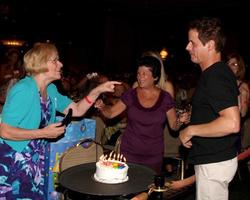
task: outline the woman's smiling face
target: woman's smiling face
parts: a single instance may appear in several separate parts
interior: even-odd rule
[[[152,72],[150,68],[145,66],[140,66],[138,69],[137,73],[137,77],[138,83],[140,87],[145,87],[154,85],[154,82],[155,80],[153,76]]]

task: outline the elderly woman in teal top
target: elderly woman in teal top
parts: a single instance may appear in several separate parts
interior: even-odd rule
[[[61,78],[61,72],[62,64],[59,59],[57,48],[53,44],[47,43],[36,43],[24,56],[24,65],[27,75],[26,77],[15,84],[8,93],[2,114],[2,122],[0,128],[0,199],[26,199],[39,200],[45,198],[44,191],[44,185],[45,171],[44,171],[46,139],[52,138],[56,138],[65,132],[65,126],[60,126],[62,122],[55,122],[56,111],[66,114],[71,107],[75,116],[82,116],[93,104],[98,97],[103,92],[113,92],[115,84],[121,84],[115,81],[109,81],[102,84],[93,89],[88,95],[78,102],[74,102],[66,96],[61,95],[58,91],[56,87],[52,82]]]

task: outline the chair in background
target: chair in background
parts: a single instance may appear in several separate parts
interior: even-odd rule
[[[61,172],[67,169],[67,168],[82,164],[87,163],[96,162],[98,161],[100,156],[103,154],[103,150],[102,146],[99,145],[94,142],[95,141],[82,140],[82,141],[77,144],[77,145],[70,148],[63,154],[60,160],[59,167],[59,171]]]

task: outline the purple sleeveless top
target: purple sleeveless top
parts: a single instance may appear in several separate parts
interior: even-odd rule
[[[121,98],[122,102],[127,106],[127,110],[128,122],[126,129],[123,134],[121,142],[121,153],[126,157],[128,162],[148,165],[147,164],[157,163],[161,162],[163,156],[164,146],[163,133],[165,124],[167,119],[166,112],[170,109],[174,107],[174,102],[170,94],[162,90],[161,91],[158,99],[154,106],[147,108],[143,107],[140,103],[137,94],[136,89],[130,89],[123,94]]]

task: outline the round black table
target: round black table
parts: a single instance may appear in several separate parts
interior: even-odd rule
[[[61,173],[59,175],[59,183],[65,188],[74,192],[90,195],[101,196],[123,196],[140,192],[147,190],[149,185],[153,183],[154,179],[155,172],[149,168],[141,165],[136,164],[128,163],[129,168],[128,173],[129,180],[127,182],[116,184],[107,184],[98,182],[93,178],[96,168],[95,163],[88,163],[69,168]]]

